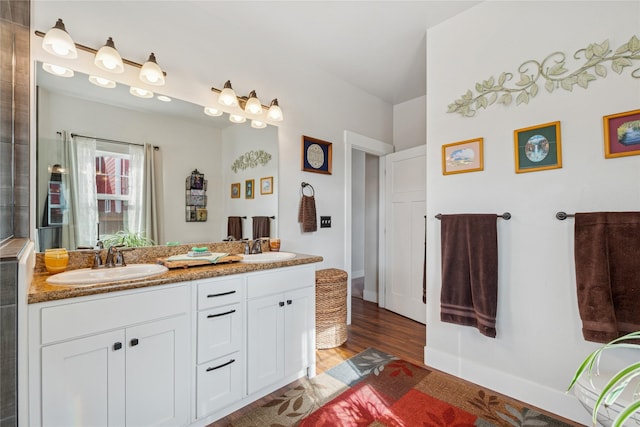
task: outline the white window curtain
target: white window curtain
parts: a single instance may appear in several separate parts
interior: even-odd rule
[[[67,131],[63,131],[63,141],[65,145],[65,152],[66,162],[69,166],[68,181],[65,187],[69,189],[71,202],[68,209],[68,223],[63,230],[63,246],[74,249],[79,246],[88,246],[93,247],[97,241],[97,228],[98,220],[97,197],[95,178],[95,163],[96,143],[95,139],[86,138],[78,136],[70,137]]]
[[[155,172],[154,149],[152,145],[147,144],[143,146],[135,145],[130,145],[129,149],[130,159],[130,186],[129,190],[130,198],[128,208],[128,229],[140,233],[147,238],[158,244],[157,207]]]

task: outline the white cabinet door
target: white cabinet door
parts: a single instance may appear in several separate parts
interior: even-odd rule
[[[309,335],[310,327],[310,317],[309,313],[313,312],[312,308],[313,288],[306,288],[295,291],[289,292],[285,294],[285,318],[284,325],[285,329],[284,338],[285,347],[284,352],[286,375],[292,374],[308,366],[309,364],[309,353],[311,340]]]
[[[47,426],[125,426],[125,342],[125,332],[121,330],[101,334],[43,347],[42,352],[42,425]]]
[[[199,418],[203,417],[241,399],[243,389],[241,380],[242,376],[242,366],[243,362],[240,357],[240,353],[237,352],[209,362],[197,366],[196,416]]]
[[[184,315],[127,328],[126,333],[127,360],[126,365],[126,420],[128,426],[178,426],[188,424],[188,378],[189,374],[188,359],[187,319]]]
[[[277,294],[249,300],[247,304],[248,315],[247,356],[248,360],[247,367],[248,393],[253,393],[275,382],[284,377],[284,329],[283,325],[285,312],[284,308],[285,303],[283,294]]]
[[[197,362],[201,363],[227,355],[239,351],[241,347],[242,333],[242,322],[240,304],[233,304],[228,306],[218,307],[203,311],[198,313],[197,350]]]

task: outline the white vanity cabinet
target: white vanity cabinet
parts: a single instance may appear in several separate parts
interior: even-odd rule
[[[30,426],[125,426],[179,426],[188,424],[189,390],[189,316],[190,302],[187,285],[181,284],[150,288],[29,305],[30,348],[29,362]]]
[[[196,417],[200,418],[220,410],[242,399],[244,392],[243,384],[244,366],[243,348],[244,276],[231,276],[227,277],[204,280],[197,282],[197,311],[196,376]]]
[[[270,390],[284,379],[297,378],[303,375],[315,376],[315,269],[312,265],[248,274],[247,279],[247,380],[248,394]]]

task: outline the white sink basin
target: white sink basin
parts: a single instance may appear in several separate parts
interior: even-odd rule
[[[295,253],[285,252],[263,252],[265,253],[243,255],[241,262],[250,263],[262,263],[275,262],[290,259],[295,257],[297,255]]]
[[[67,271],[53,275],[46,279],[47,283],[54,285],[86,286],[100,283],[120,281],[146,278],[165,273],[169,268],[158,264],[131,264],[124,267],[103,268],[97,269],[86,268]]]

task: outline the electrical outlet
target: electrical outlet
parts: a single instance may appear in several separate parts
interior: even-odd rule
[[[331,216],[321,216],[320,219],[320,228],[331,228]]]

